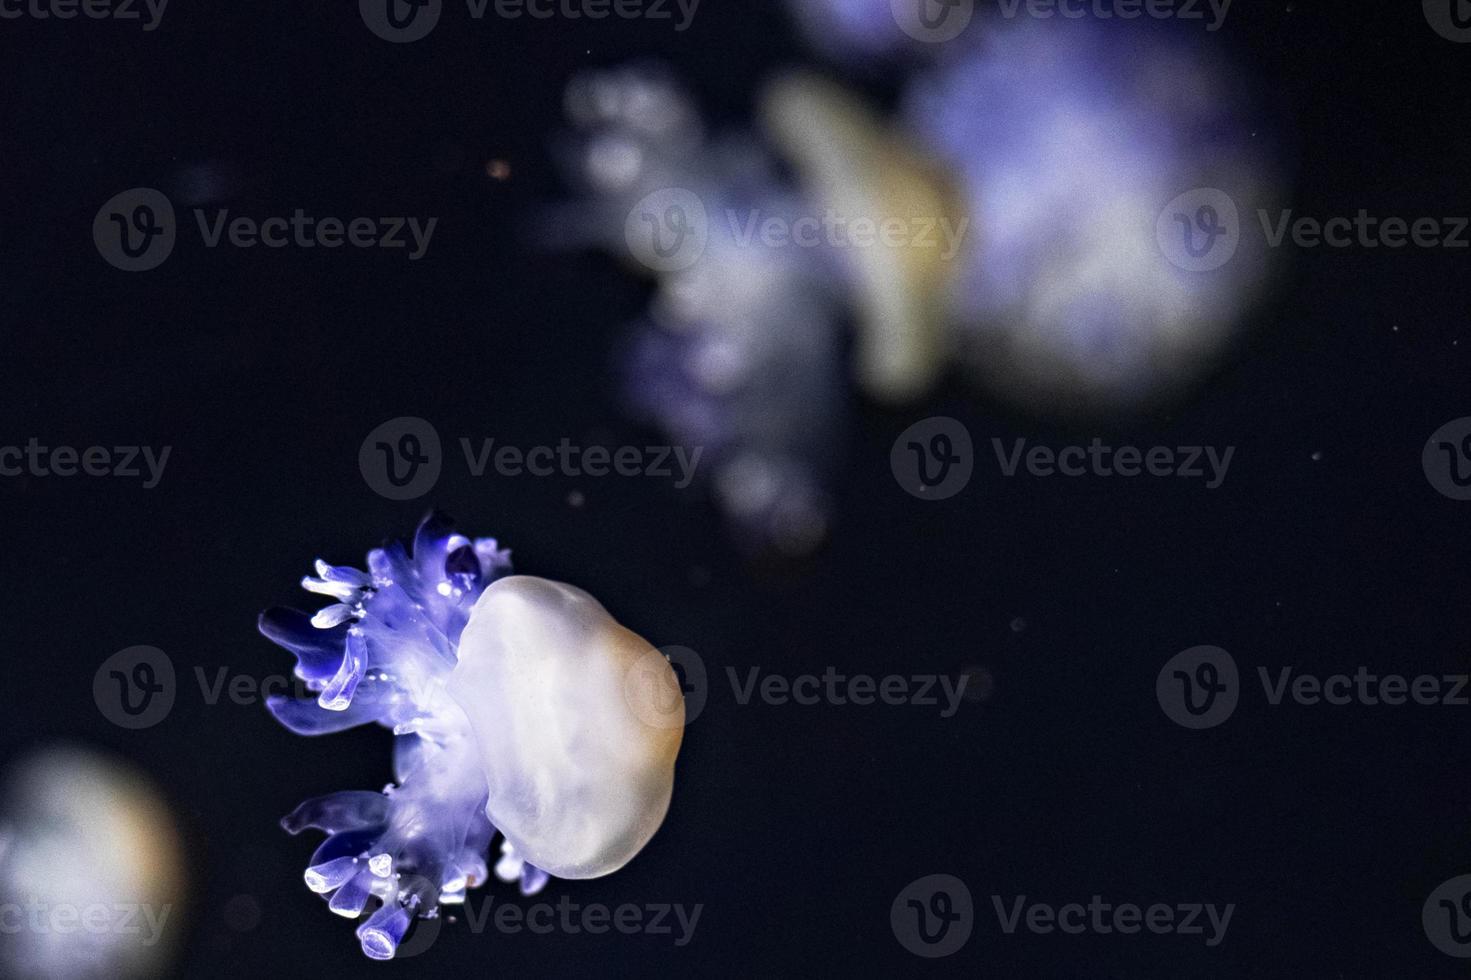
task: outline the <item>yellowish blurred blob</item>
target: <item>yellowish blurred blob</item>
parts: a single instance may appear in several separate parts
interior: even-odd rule
[[[890,402],[923,396],[948,360],[946,299],[960,265],[971,229],[962,199],[938,165],[914,150],[908,141],[887,129],[868,108],[838,85],[804,72],[782,78],[769,85],[762,102],[762,123],[770,138],[797,169],[807,195],[845,222],[865,220],[900,228],[903,245],[843,248],[858,299],[857,378],[867,393]]]

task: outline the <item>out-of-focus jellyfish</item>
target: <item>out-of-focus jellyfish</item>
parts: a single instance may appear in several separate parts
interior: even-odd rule
[[[320,562],[303,587],[337,601],[312,615],[277,608],[262,615],[261,632],[297,656],[296,673],[319,697],[305,700],[274,698],[267,705],[281,722],[300,735],[322,735],[373,722],[393,730],[395,782],[382,792],[340,792],[307,801],[282,821],[293,835],[312,827],[328,834],[311,859],[304,878],[336,914],[357,920],[377,904],[356,931],[366,956],[391,959],[415,917],[436,918],[440,905],[462,903],[467,890],[488,880],[487,851],[497,831],[503,836],[496,874],[528,895],[541,891],[550,877],[589,878],[613,873],[641,850],[661,824],[669,804],[684,719],[682,693],[666,658],[612,618],[591,595],[570,586],[511,573],[510,555],[493,540],[463,538],[435,513],[420,525],[410,550],[397,541],[368,553],[367,571]]]
[[[1247,233],[1251,208],[1265,208],[1278,193],[1272,164],[1245,114],[1241,84],[1196,45],[1185,45],[1165,30],[1085,20],[1033,21],[987,32],[975,48],[926,72],[910,89],[905,116],[913,131],[958,174],[973,222],[963,269],[948,298],[960,357],[991,387],[1034,408],[1109,410],[1150,400],[1198,377],[1219,353],[1269,281],[1268,253],[1264,237]]]
[[[943,369],[948,352],[946,303],[971,221],[947,177],[921,147],[890,130],[859,101],[835,84],[810,75],[794,74],[769,85],[761,102],[764,129],[799,173],[808,200],[825,213],[854,217],[900,230],[893,243],[836,249],[833,259],[854,312],[857,330],[854,372],[859,385],[869,395],[891,403],[911,400],[927,392]]]
[[[33,753],[13,766],[0,793],[0,975],[51,980],[110,980],[161,975],[166,970],[183,917],[179,908],[185,883],[181,841],[168,807],[142,776],[117,763],[77,747],[52,747]]]
[[[770,249],[750,239],[751,220],[793,221],[807,205],[777,174],[769,153],[749,135],[709,138],[692,103],[661,73],[644,67],[580,75],[568,88],[566,103],[575,138],[566,152],[567,169],[583,195],[558,213],[553,238],[560,245],[593,243],[625,256],[657,279],[658,289],[648,318],[636,325],[621,364],[624,389],[637,416],[659,425],[676,442],[704,447],[722,510],[740,527],[742,540],[798,554],[811,549],[825,533],[828,507],[824,486],[846,393],[835,255],[817,248]],[[652,233],[671,232],[667,255],[654,252],[658,239],[636,240],[653,221]]]
[[[660,283],[649,322],[637,335],[628,376],[636,404],[672,435],[712,447],[722,504],[758,542],[780,541],[782,527],[822,527],[830,447],[853,389],[890,405],[914,402],[952,367],[980,379],[989,390],[1039,413],[1113,413],[1143,406],[1205,374],[1264,290],[1270,271],[1265,237],[1246,233],[1251,209],[1271,205],[1279,183],[1244,106],[1246,98],[1221,65],[1167,30],[1124,22],[1025,19],[1024,23],[977,22],[950,43],[923,45],[931,55],[907,80],[897,119],[886,120],[835,83],[797,72],[775,79],[762,92],[759,134],[711,140],[689,102],[662,76],[639,70],[585,76],[570,86],[567,107],[578,136],[568,157],[583,195],[558,215],[560,240],[594,242],[640,261]],[[770,220],[788,229],[816,214],[901,232],[896,238],[858,246],[856,237],[797,248],[750,235]],[[875,42],[916,10],[900,0],[813,1],[799,6],[871,31]],[[849,321],[855,326],[852,370],[844,366]],[[920,45],[924,30],[899,31]]]

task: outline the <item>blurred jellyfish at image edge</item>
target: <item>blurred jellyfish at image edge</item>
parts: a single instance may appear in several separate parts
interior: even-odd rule
[[[493,539],[462,537],[443,515],[432,514],[420,525],[409,548],[396,541],[367,553],[367,571],[319,562],[302,587],[336,601],[313,614],[274,608],[260,617],[261,633],[297,657],[295,672],[318,697],[311,699],[271,698],[267,707],[297,735],[320,736],[371,723],[392,729],[394,782],[381,792],[341,791],[306,801],[281,822],[292,835],[313,828],[328,835],[309,861],[304,882],[338,915],[360,921],[356,933],[364,953],[373,959],[392,959],[415,918],[438,918],[440,906],[458,904],[489,877],[486,854],[497,832],[502,838],[495,874],[531,896],[553,877],[576,879],[607,876],[627,863],[651,839],[667,812],[684,720],[683,696],[668,660],[578,588],[511,572],[510,554]]]
[[[140,773],[97,753],[76,746],[58,745],[36,750],[10,766],[0,793],[0,977],[48,980],[123,980],[158,976],[167,972],[183,922],[184,862],[180,836],[168,806]]]
[[[962,36],[946,44],[919,45],[905,70],[898,113],[889,121],[840,84],[805,71],[779,75],[762,87],[755,131],[710,138],[691,101],[664,72],[638,67],[580,75],[567,89],[571,139],[562,156],[580,195],[556,213],[557,242],[602,246],[656,279],[656,296],[623,367],[634,405],[674,437],[716,448],[716,494],[724,510],[759,541],[780,543],[783,529],[811,528],[791,550],[816,543],[825,525],[833,450],[857,393],[891,406],[914,405],[949,371],[976,378],[993,394],[1038,414],[1118,415],[1168,399],[1208,372],[1266,290],[1272,272],[1264,236],[1249,234],[1251,214],[1277,201],[1277,164],[1243,87],[1195,38],[1151,23],[1060,19],[996,23],[978,16]],[[835,217],[838,222],[872,221],[901,229],[899,240],[872,244],[769,245],[750,231],[762,222]],[[798,3],[852,26],[830,37],[853,52],[888,47],[896,21],[886,2]]]

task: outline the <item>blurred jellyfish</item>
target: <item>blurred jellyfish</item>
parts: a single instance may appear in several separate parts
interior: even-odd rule
[[[845,395],[838,282],[833,255],[809,248],[774,251],[742,239],[740,215],[794,218],[805,205],[778,177],[769,154],[748,135],[709,139],[693,105],[664,75],[649,68],[580,75],[567,89],[567,113],[575,128],[566,166],[585,196],[561,212],[554,236],[563,246],[580,237],[626,256],[657,278],[657,291],[648,317],[634,328],[622,365],[624,388],[633,410],[682,444],[703,446],[714,474],[712,490],[746,542],[801,553],[823,537],[828,511],[824,480]],[[668,250],[644,234],[671,231]]]
[[[960,251],[971,225],[966,209],[939,166],[920,147],[892,132],[855,97],[835,84],[810,75],[795,74],[768,85],[761,105],[764,130],[798,170],[806,197],[826,214],[856,217],[901,231],[892,243],[834,249],[830,266],[840,277],[842,290],[856,314],[856,342],[854,374],[865,393],[893,404],[925,395],[942,371],[948,352],[946,299],[961,259]]]
[[[995,390],[1035,408],[1111,410],[1144,402],[1196,378],[1220,352],[1269,280],[1266,241],[1244,233],[1250,208],[1267,206],[1278,190],[1271,165],[1244,113],[1240,83],[1196,47],[1185,47],[1162,31],[1088,21],[1032,21],[988,34],[976,49],[927,73],[910,89],[905,115],[912,128],[958,173],[975,225],[961,276],[948,298],[963,361]]]
[[[954,367],[980,379],[991,392],[1041,413],[1117,413],[1166,397],[1206,372],[1265,290],[1270,270],[1265,239],[1245,234],[1245,216],[1275,200],[1278,182],[1236,84],[1222,66],[1155,25],[1070,19],[969,25],[948,43],[924,46],[930,56],[906,83],[898,119],[889,122],[834,82],[795,72],[767,84],[760,102],[760,134],[711,141],[690,104],[664,76],[641,69],[585,76],[570,86],[566,108],[578,134],[568,157],[584,197],[560,214],[563,241],[578,237],[630,256],[656,275],[659,286],[650,316],[633,343],[628,378],[635,405],[672,435],[713,449],[720,501],[756,542],[781,542],[783,529],[822,527],[832,446],[852,388],[887,404],[911,404]],[[914,44],[944,39],[908,21],[925,0],[811,0],[797,5],[811,17],[832,18],[844,43],[882,47],[894,26]],[[740,229],[771,218],[787,224],[816,213],[906,231],[876,248],[826,242],[816,248],[752,247]],[[849,322],[854,325],[852,368],[846,364]]]
[[[166,805],[142,777],[105,758],[77,748],[52,747],[29,755],[13,767],[0,794],[0,969],[5,976],[57,980],[113,980],[160,975],[165,970],[182,917],[178,909],[183,889],[183,861],[179,836]]]

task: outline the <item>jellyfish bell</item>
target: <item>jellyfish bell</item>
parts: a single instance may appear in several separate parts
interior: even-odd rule
[[[850,280],[858,324],[856,377],[871,396],[898,402],[923,395],[939,375],[947,357],[945,298],[958,271],[969,225],[964,206],[941,167],[901,134],[892,131],[857,99],[836,84],[809,74],[794,74],[776,80],[767,88],[762,107],[763,122],[770,137],[795,167],[811,199],[828,213],[846,222],[863,221],[898,232],[890,241],[840,248],[843,268]]]
[[[488,789],[486,815],[525,860],[559,878],[592,878],[615,872],[641,850],[663,821],[672,793],[674,764],[683,735],[683,697],[669,662],[641,637],[617,623],[590,594],[571,586],[529,576],[512,576],[495,583],[478,599],[462,637],[450,688],[472,727]],[[628,683],[634,671],[647,672],[650,683]]]

